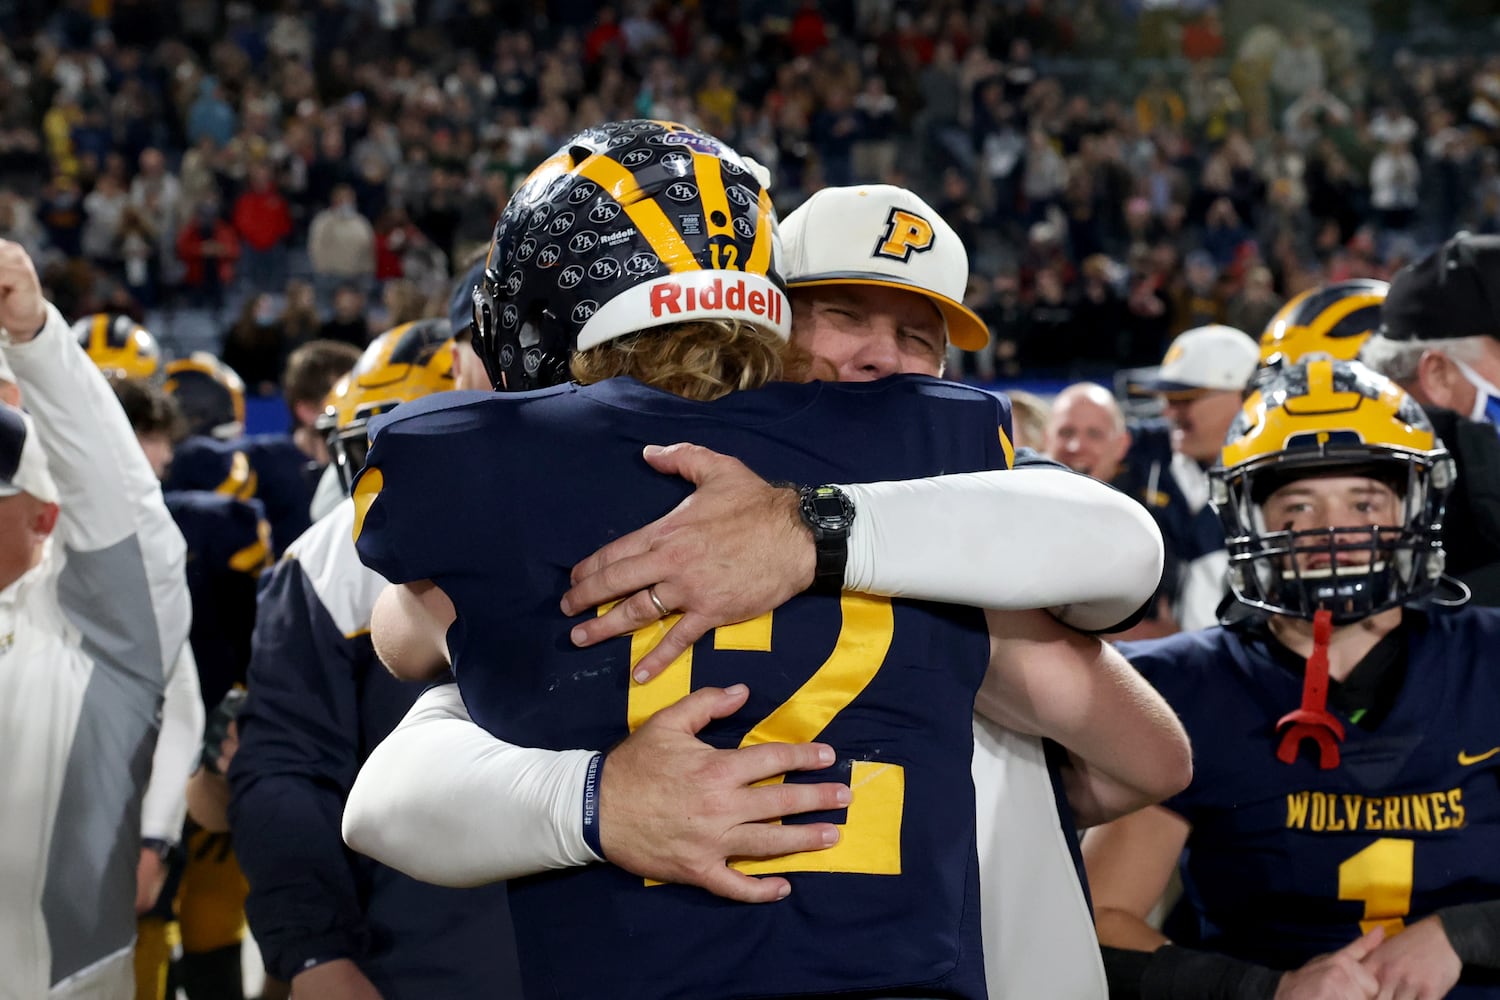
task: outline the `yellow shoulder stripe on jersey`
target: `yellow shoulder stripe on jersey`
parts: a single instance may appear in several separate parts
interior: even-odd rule
[[[1015,448],[1003,428],[997,428],[1000,443],[1005,458],[1006,468],[1010,469],[1014,468]]]
[[[664,266],[674,273],[702,269],[680,234],[654,199],[641,198],[639,186],[630,170],[606,155],[594,155],[578,166],[578,175],[598,184],[622,206]]]
[[[355,518],[352,537],[357,541],[361,533],[366,515],[383,488],[383,476],[379,468],[366,467],[356,484],[353,497],[355,509]]]
[[[272,564],[270,542],[270,525],[262,519],[257,526],[257,540],[241,549],[230,557],[229,564],[235,571],[257,576]]]
[[[232,455],[229,474],[213,491],[218,494],[229,496],[242,500],[249,500],[255,497],[259,479],[244,452],[236,451]]]

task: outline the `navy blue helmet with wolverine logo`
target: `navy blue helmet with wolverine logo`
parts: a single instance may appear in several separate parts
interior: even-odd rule
[[[743,321],[789,336],[790,312],[780,271],[780,247],[770,195],[750,165],[731,148],[705,133],[671,122],[639,120],[608,123],[579,133],[536,169],[516,191],[496,225],[482,280],[474,293],[474,345],[496,390],[514,391],[542,388],[568,380],[570,354],[644,329],[693,320],[722,319]]]

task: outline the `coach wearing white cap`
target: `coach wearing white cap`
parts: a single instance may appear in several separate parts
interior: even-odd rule
[[[786,254],[783,271],[791,294],[795,340],[822,364],[834,366],[839,381],[859,381],[899,373],[941,373],[948,343],[964,351],[983,350],[990,338],[983,320],[961,303],[969,275],[967,252],[953,229],[923,200],[906,189],[885,185],[821,189],[787,217],[780,230]]]
[[[0,784],[0,996],[127,1000],[134,992],[132,963],[142,831],[142,797],[151,768],[166,678],[187,635],[190,613],[183,569],[184,544],[163,504],[155,477],[105,379],[80,349],[60,313],[43,298],[34,265],[20,245],[0,240],[0,341],[30,415],[0,402],[0,750],[7,772]]]
[[[1208,504],[1209,488],[1207,469],[1217,460],[1230,424],[1241,408],[1245,390],[1260,361],[1258,343],[1244,332],[1216,323],[1183,332],[1171,343],[1156,374],[1135,385],[1138,390],[1159,394],[1165,402],[1165,421],[1150,421],[1131,427],[1132,441],[1118,485],[1148,506],[1161,528],[1169,559],[1167,589],[1178,624],[1186,630],[1209,627],[1217,622],[1217,607],[1227,592],[1227,561],[1221,524]]]

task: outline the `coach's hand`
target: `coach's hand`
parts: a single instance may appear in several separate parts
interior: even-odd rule
[[[1301,968],[1284,974],[1274,995],[1274,1000],[1370,1000],[1380,996],[1378,983],[1373,973],[1361,965],[1362,961],[1382,943],[1384,930],[1378,927],[1338,951],[1315,958]]]
[[[1430,916],[1415,923],[1384,942],[1363,959],[1362,965],[1375,976],[1380,985],[1379,1000],[1441,1000],[1457,983],[1463,970],[1463,962],[1454,949],[1438,916]]]
[[[576,645],[589,646],[660,621],[664,611],[682,615],[634,669],[638,682],[656,676],[710,629],[768,613],[813,583],[816,557],[811,533],[801,520],[796,492],[772,486],[738,460],[689,443],[666,447],[648,446],[644,458],[658,472],[680,476],[697,485],[695,492],[664,517],[605,546],[573,568],[570,589],[562,598],[562,610],[570,616],[617,599],[621,602],[605,614],[576,625],[571,636]]]
[[[742,684],[725,689],[702,688],[660,711],[607,755],[601,781],[600,836],[606,859],[636,875],[659,881],[695,885],[723,897],[744,902],[770,902],[787,896],[791,885],[782,877],[749,877],[728,866],[729,859],[771,857],[826,848],[838,842],[839,829],[831,823],[784,825],[773,821],[804,812],[846,808],[852,793],[844,783],[806,784],[777,783],[756,787],[759,782],[793,771],[815,771],[833,765],[836,753],[825,744],[763,744],[736,750],[715,749],[694,735],[712,720],[730,716],[745,704],[749,690]]]
[[[46,321],[46,307],[39,278],[30,256],[20,244],[6,240],[0,240],[0,326],[7,330],[13,343],[24,343],[34,338]]]

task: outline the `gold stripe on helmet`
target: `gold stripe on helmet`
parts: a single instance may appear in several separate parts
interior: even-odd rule
[[[757,206],[756,225],[756,235],[746,267],[747,272],[759,274],[768,274],[771,266],[771,256],[773,244],[774,211],[768,191],[762,189]]]
[[[723,180],[721,160],[713,155],[694,151],[693,156],[694,171],[702,205],[706,230],[709,236],[725,236],[734,241],[739,241],[732,225],[732,214]],[[721,226],[713,221],[716,215],[724,220]]]
[[[1229,469],[1284,451],[1295,437],[1355,433],[1366,446],[1383,446],[1418,452],[1431,452],[1438,444],[1431,429],[1408,424],[1398,415],[1405,395],[1391,383],[1383,384],[1378,397],[1372,398],[1358,392],[1335,392],[1333,386],[1333,361],[1316,361],[1307,365],[1308,392],[1271,403],[1260,391],[1252,393],[1243,406],[1250,428],[1244,435],[1226,443],[1222,453],[1223,466]]]
[[[600,154],[589,157],[577,169],[578,175],[598,184],[620,204],[665,267],[673,273],[702,269],[692,251],[655,201],[641,196],[641,189],[630,171],[607,155]]]

